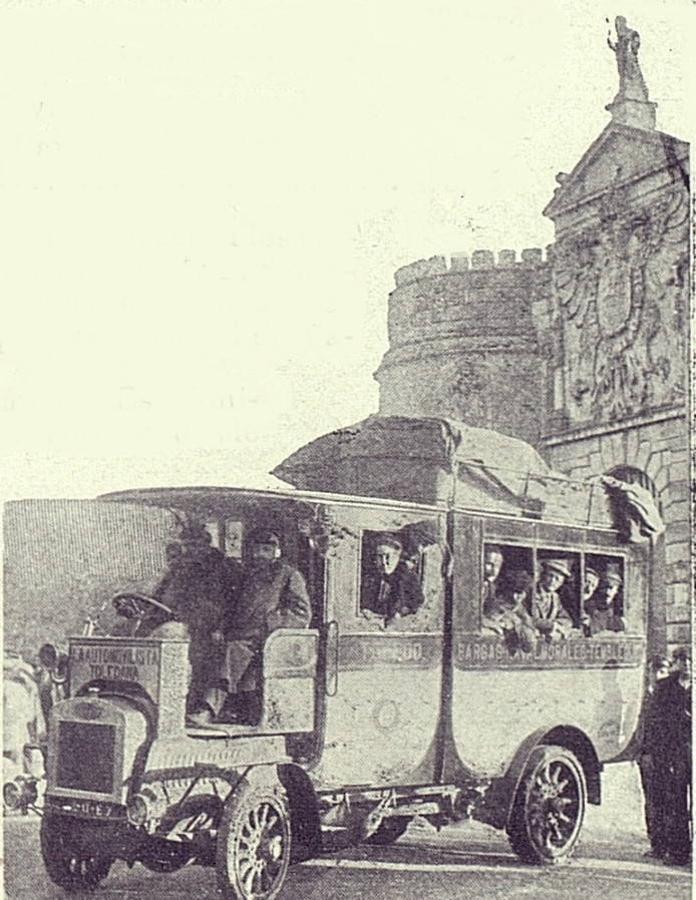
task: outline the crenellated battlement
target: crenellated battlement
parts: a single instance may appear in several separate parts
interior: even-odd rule
[[[452,253],[449,257],[441,255],[415,261],[400,268],[394,274],[395,284],[399,287],[426,278],[475,270],[491,270],[521,268],[535,268],[550,262],[553,248],[550,244],[545,251],[541,248],[527,248],[522,250],[518,260],[516,250],[506,249],[498,251],[497,256],[494,251],[481,249],[473,251],[470,256],[467,252]]]

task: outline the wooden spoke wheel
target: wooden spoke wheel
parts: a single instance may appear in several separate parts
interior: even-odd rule
[[[516,794],[507,830],[511,846],[523,861],[538,864],[555,864],[567,860],[571,855],[581,831],[586,805],[586,783],[583,769],[575,755],[562,746],[541,746],[533,749]]]
[[[47,874],[52,881],[67,892],[88,891],[94,890],[107,876],[114,859],[104,854],[95,844],[91,844],[88,824],[78,820],[63,816],[47,814],[42,818],[40,836],[41,850]]]
[[[291,832],[284,791],[280,785],[258,787],[244,780],[226,803],[218,833],[216,866],[218,887],[224,897],[234,900],[272,900],[280,894],[289,866],[291,850]]]

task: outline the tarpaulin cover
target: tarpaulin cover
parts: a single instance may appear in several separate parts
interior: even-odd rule
[[[371,416],[363,421],[320,437],[295,452],[273,470],[273,474],[300,489],[386,498],[534,515],[576,523],[612,524],[605,491],[600,483],[574,481],[552,471],[532,446],[518,439],[487,429],[470,426],[452,419]]]

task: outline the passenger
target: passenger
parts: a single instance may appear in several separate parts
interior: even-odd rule
[[[274,532],[264,529],[257,529],[249,536],[250,562],[245,568],[242,587],[236,603],[223,622],[224,637],[227,642],[226,658],[218,673],[224,675],[222,679],[211,679],[204,697],[204,702],[189,718],[189,723],[198,726],[208,724],[220,716],[230,695],[234,695],[237,708],[235,718],[247,720],[255,717],[258,698],[257,670],[265,640],[272,631],[279,628],[304,628],[309,626],[312,614],[310,602],[304,578],[300,572],[281,558],[280,540]]]
[[[584,612],[582,621],[585,631],[592,635],[604,632],[621,632],[626,630],[626,624],[624,619],[619,613],[617,606],[617,596],[622,585],[622,581],[618,564],[608,563],[599,590],[584,606]]]
[[[372,612],[383,618],[386,624],[403,616],[415,613],[424,602],[424,597],[419,579],[414,569],[409,567],[403,557],[403,547],[401,541],[391,533],[380,536],[375,547],[373,566],[363,586],[362,599],[362,609]]]
[[[586,566],[584,572],[580,622],[585,636],[590,636],[589,617],[585,611],[588,603],[595,593],[600,581],[599,573],[592,567]]]
[[[583,607],[593,596],[599,584],[600,578],[598,572],[593,568],[585,566],[585,570],[582,594]]]
[[[221,626],[235,600],[241,581],[241,567],[236,561],[227,557],[219,550],[211,546],[211,538],[206,528],[198,523],[187,523],[182,527],[178,552],[171,543],[167,548],[168,568],[153,596],[172,611],[171,617],[158,611],[153,614],[139,631],[140,635],[148,633],[171,618],[186,624],[189,637],[189,660],[191,667],[191,681],[188,698],[188,709],[195,709],[200,705],[206,687],[215,676],[220,664]]]
[[[566,560],[560,558],[541,560],[542,573],[528,608],[536,631],[547,641],[556,641],[566,639],[569,635],[573,626],[572,620],[564,608],[558,593],[567,579],[571,577],[572,573]]]
[[[481,606],[484,616],[488,614],[490,610],[494,609],[496,598],[496,583],[501,571],[504,561],[504,557],[501,548],[496,545],[487,545],[484,554],[482,606]]]
[[[536,631],[530,615],[525,607],[531,594],[534,583],[530,574],[522,570],[512,571],[505,580],[500,594],[495,601],[488,615],[482,621],[482,634],[502,637],[511,653],[521,648],[524,652],[531,652],[535,645]]]

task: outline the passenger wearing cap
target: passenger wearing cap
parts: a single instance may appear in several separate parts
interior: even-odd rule
[[[566,560],[562,558],[551,558],[540,561],[542,570],[534,594],[529,603],[529,612],[536,631],[547,641],[556,641],[566,639],[573,627],[572,620],[563,606],[558,593],[565,583],[573,575]]]
[[[653,712],[647,725],[643,750],[651,755],[654,763],[653,782],[659,831],[657,838],[659,854],[665,861],[685,866],[690,864],[692,844],[691,825],[692,751],[691,654],[688,647],[679,647],[672,653],[672,673],[656,685],[652,707]]]
[[[626,630],[626,623],[619,610],[619,594],[622,584],[619,565],[615,563],[608,563],[598,589],[594,594],[584,605],[584,613],[581,621],[585,630],[590,636],[604,632],[621,632]]]
[[[223,622],[224,637],[227,643],[225,661],[220,672],[222,678],[210,685],[205,694],[205,703],[188,718],[191,725],[207,725],[220,715],[230,695],[235,695],[238,718],[247,720],[256,718],[258,713],[258,672],[262,649],[267,636],[277,628],[303,628],[309,626],[311,619],[311,606],[304,578],[300,572],[283,559],[278,535],[267,529],[255,529],[248,538],[249,557],[244,572],[242,587],[236,603]]]
[[[372,567],[362,589],[361,606],[365,613],[373,613],[382,618],[386,624],[405,615],[414,614],[424,601],[424,596],[416,571],[407,564],[402,543],[394,534],[384,534],[379,537],[375,546]]]

